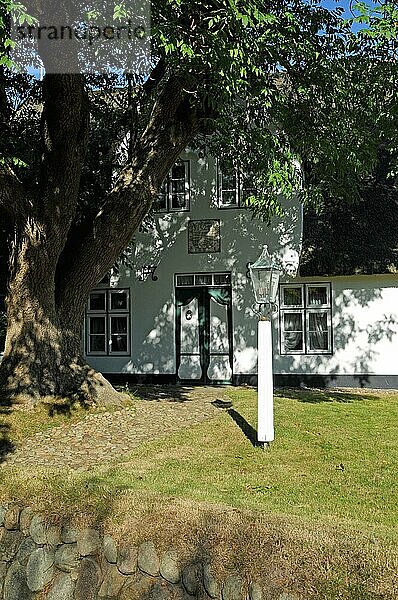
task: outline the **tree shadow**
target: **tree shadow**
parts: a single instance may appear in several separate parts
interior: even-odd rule
[[[333,402],[340,403],[351,403],[365,400],[370,401],[374,401],[379,397],[375,394],[365,394],[361,392],[356,393],[351,391],[322,389],[296,389],[282,388],[284,389],[275,390],[274,396],[280,398],[286,398],[293,399],[299,402],[306,403],[329,403]]]
[[[227,412],[243,433],[252,445],[253,447],[257,447],[261,446],[257,439],[257,432],[246,420],[240,413],[233,409],[229,409]]]
[[[186,402],[191,402],[190,392],[194,389],[190,387],[169,384],[165,385],[160,385],[136,384],[134,385],[129,385],[124,389],[141,400],[150,401]]]
[[[4,421],[4,417],[8,416],[11,412],[11,405],[8,401],[0,400],[0,463],[5,461],[8,455],[15,451],[16,446],[10,439],[11,428],[9,424]]]

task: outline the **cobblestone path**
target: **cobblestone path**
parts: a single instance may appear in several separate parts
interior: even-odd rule
[[[211,403],[217,399],[226,399],[222,389],[201,387],[193,388],[182,388],[171,386],[146,386],[137,391],[141,398],[133,408],[124,408],[111,413],[107,412],[88,415],[78,423],[54,428],[46,432],[39,433],[25,440],[18,449],[5,460],[5,465],[46,467],[57,468],[85,469],[100,463],[109,462],[119,459],[143,442],[192,425],[217,415],[221,410]]]

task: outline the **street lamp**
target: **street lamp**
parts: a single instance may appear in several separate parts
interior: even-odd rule
[[[259,317],[258,328],[258,424],[257,439],[262,444],[267,444],[274,440],[273,405],[273,384],[272,361],[273,356],[272,341],[271,316],[275,306],[278,290],[279,279],[282,271],[271,259],[266,245],[264,247],[262,253],[255,263],[250,265],[250,273],[256,302],[259,306],[257,313]]]

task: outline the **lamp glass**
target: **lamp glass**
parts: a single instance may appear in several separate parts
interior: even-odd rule
[[[257,261],[251,265],[250,270],[253,287],[256,303],[261,304],[275,303],[278,291],[278,287],[281,271],[277,265],[273,263],[266,247],[264,247],[262,253]]]

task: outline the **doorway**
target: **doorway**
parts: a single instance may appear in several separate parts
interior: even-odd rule
[[[233,343],[232,320],[232,301],[231,286],[216,287],[212,286],[194,286],[183,288],[176,287],[176,361],[177,379],[180,383],[201,385],[222,384],[231,384],[233,375]]]

